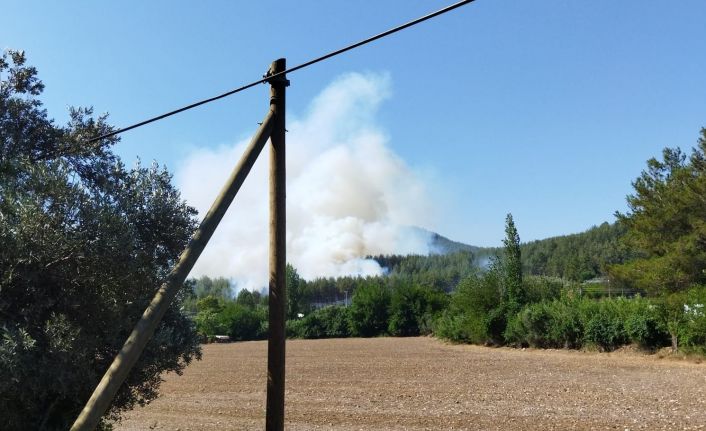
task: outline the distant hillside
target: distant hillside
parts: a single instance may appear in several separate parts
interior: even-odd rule
[[[609,265],[625,262],[632,254],[620,243],[620,237],[625,233],[625,229],[617,224],[604,223],[580,233],[542,239],[521,244],[523,267],[525,274],[553,276],[576,281],[584,281],[605,275],[606,269]],[[451,254],[461,251],[468,251],[473,254],[475,266],[486,267],[491,257],[502,254],[502,248],[474,246],[454,241],[436,233],[420,229],[431,236],[430,247],[435,254]]]
[[[430,248],[433,253],[446,254],[455,253],[461,251],[469,251],[473,253],[477,252],[480,248],[478,247],[455,241],[434,232],[424,231],[431,235],[430,244],[429,242]]]
[[[599,226],[595,226],[582,233],[555,237],[525,243],[521,245],[523,268],[525,273],[532,274],[554,276],[576,281],[584,281],[606,275],[606,268],[610,265],[624,262],[633,255],[621,244],[620,239],[625,234],[625,228],[618,224],[603,223]]]
[[[605,222],[580,233],[553,237],[524,243],[520,245],[522,256],[523,270],[525,274],[550,276],[563,278],[574,281],[584,281],[605,276],[607,267],[614,264],[621,263],[632,257],[632,253],[622,245],[620,239],[625,232],[625,228],[616,223],[610,224]],[[502,248],[481,248],[476,256],[489,255],[502,255]]]

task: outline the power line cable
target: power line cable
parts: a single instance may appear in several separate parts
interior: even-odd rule
[[[191,109],[226,97],[266,82],[283,75],[294,72],[364,45],[425,21],[453,10],[461,6],[474,2],[476,0],[463,0],[446,7],[413,20],[363,40],[288,69],[272,75],[268,75],[259,80],[250,83],[216,96],[199,101],[160,115],[108,133],[89,139],[89,143],[114,136],[122,133]]]

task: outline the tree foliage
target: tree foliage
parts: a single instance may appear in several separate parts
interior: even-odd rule
[[[0,430],[67,429],[95,387],[159,285],[177,259],[195,227],[194,210],[186,205],[172,186],[170,174],[156,166],[127,169],[110,150],[115,138],[88,143],[86,139],[110,131],[104,117],[93,118],[91,109],[72,109],[68,126],[57,126],[47,115],[38,97],[44,88],[33,67],[26,66],[24,53],[11,51],[0,58],[0,334]],[[114,417],[122,410],[155,399],[162,371],[179,371],[201,352],[191,322],[178,310],[182,296],[173,303],[153,338],[114,401],[111,412]]]
[[[448,296],[444,291],[417,284],[412,284],[401,281],[397,281],[393,286],[390,303],[389,314],[388,332],[394,336],[414,336],[431,333],[432,323],[448,305]]]
[[[503,277],[504,285],[502,297],[503,302],[507,303],[509,308],[515,312],[526,302],[526,297],[523,285],[523,274],[521,258],[520,242],[520,238],[513,220],[512,214],[507,214],[505,230],[506,236],[503,240],[504,247],[503,252]]]
[[[684,290],[695,283],[706,283],[706,198],[706,129],[702,129],[696,146],[688,156],[677,148],[664,148],[661,161],[653,158],[647,162],[647,167],[633,183],[634,193],[627,198],[629,210],[626,214],[616,213],[617,217],[628,229],[624,242],[639,253],[637,259],[611,268],[611,274],[614,280],[654,293],[663,293]]]
[[[449,305],[441,317],[436,323],[435,331],[436,335],[456,341],[484,344],[489,341],[488,324],[488,315],[501,303],[500,274],[494,266],[491,270],[481,275],[470,276],[460,282],[456,290],[451,296]]]
[[[287,332],[288,336],[296,338],[316,339],[323,338],[341,338],[350,336],[350,319],[349,312],[350,308],[341,306],[328,306],[309,313],[305,315],[302,319],[293,319],[287,321]]]
[[[402,256],[396,255],[382,255],[371,257],[385,269],[389,277],[403,280],[408,283],[423,285],[431,288],[448,292],[454,290],[459,281],[471,274],[477,272],[478,268],[475,262],[475,257],[472,252],[463,250],[445,254],[415,255]]]
[[[221,277],[211,278],[207,276],[202,276],[194,281],[193,291],[197,299],[203,298],[207,296],[213,296],[224,299],[232,298],[232,290],[230,282],[227,278]]]
[[[627,229],[620,223],[603,223],[578,234],[566,235],[528,242],[521,245],[523,269],[526,274],[551,276],[563,278],[572,281],[584,281],[595,278],[605,276],[610,265],[622,263],[632,257],[630,249],[619,240]]]
[[[298,314],[306,309],[303,304],[303,289],[302,287],[303,281],[294,267],[289,262],[286,266],[285,278],[286,280],[286,296],[287,302],[286,306],[287,314],[287,319],[292,319],[297,318]]]
[[[353,335],[357,336],[368,337],[385,334],[388,328],[389,310],[391,298],[391,293],[389,288],[383,280],[379,278],[370,278],[356,289],[350,309],[351,327]]]

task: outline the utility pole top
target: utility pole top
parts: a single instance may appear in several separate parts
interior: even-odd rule
[[[286,69],[286,58],[281,58],[272,62],[267,72],[262,78],[267,78],[267,83],[273,86],[279,86],[283,83],[285,87],[290,85],[290,82],[283,73]],[[273,76],[277,74],[280,75]]]

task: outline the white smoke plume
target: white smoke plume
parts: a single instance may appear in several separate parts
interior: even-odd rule
[[[364,257],[377,254],[428,254],[430,235],[408,226],[429,226],[433,218],[433,206],[421,177],[387,146],[388,138],[374,120],[381,102],[390,96],[390,80],[387,75],[351,73],[338,78],[315,99],[304,116],[298,120],[288,112],[287,157],[287,258],[306,280],[321,276],[362,275],[382,274],[383,269],[375,262]],[[267,285],[268,263],[268,152],[266,147],[191,274],[228,277],[234,280],[239,288],[258,289]],[[249,138],[232,146],[194,151],[178,170],[177,181],[184,198],[204,215],[247,145]]]

